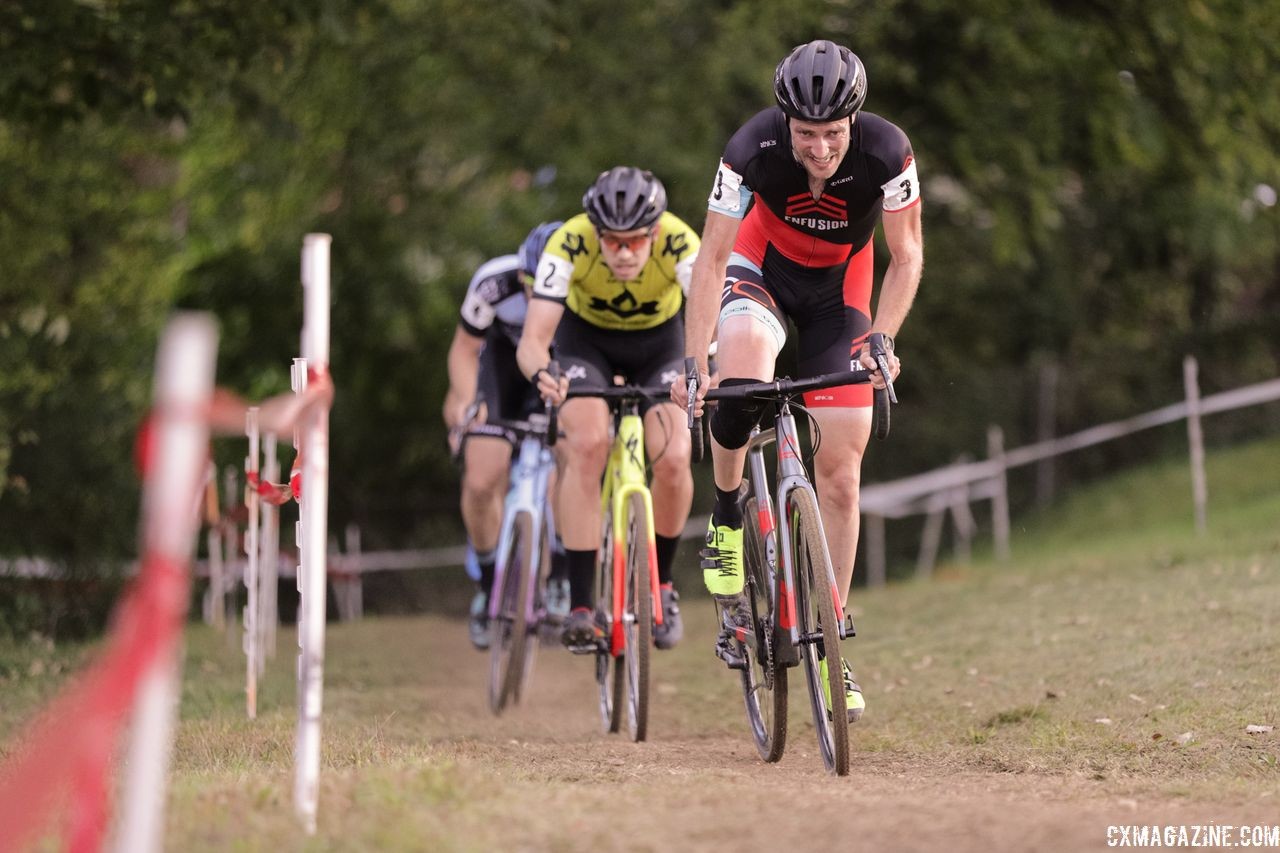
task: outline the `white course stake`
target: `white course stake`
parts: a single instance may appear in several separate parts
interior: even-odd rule
[[[300,604],[298,630],[300,651],[298,662],[299,713],[295,755],[296,771],[294,799],[296,810],[309,835],[316,831],[320,759],[327,569],[328,410],[317,406],[300,428],[303,459],[300,494],[299,527],[300,566],[299,571]],[[302,354],[306,368],[319,374],[328,371],[330,318],[329,259],[331,236],[324,234],[307,234],[302,251],[302,282],[304,290],[304,319],[302,337]],[[300,393],[305,392],[306,369],[303,372]]]
[[[159,347],[154,393],[158,416],[153,457],[146,474],[143,497],[143,553],[189,565],[198,528],[197,516],[192,511],[192,497],[198,495],[208,451],[209,424],[202,416],[212,395],[217,337],[214,321],[206,315],[180,314],[168,323]],[[178,657],[176,646],[159,655],[142,678],[134,706],[115,849],[132,853],[150,853],[161,849],[167,773],[172,746],[178,695]]]
[[[274,659],[276,648],[276,630],[278,622],[277,594],[279,555],[279,508],[272,503],[266,502],[260,507],[262,531],[260,541],[261,550],[260,571],[261,582],[260,603],[260,624],[262,638],[259,646],[258,675],[263,675],[265,671],[265,661],[268,656]],[[268,432],[263,438],[265,449],[264,453],[263,472],[267,482],[278,483],[280,475],[279,464],[277,457],[277,438],[275,432]]]
[[[246,710],[249,719],[256,719],[257,679],[260,671],[258,662],[260,654],[259,602],[259,511],[261,503],[257,486],[259,481],[260,436],[257,407],[250,407],[246,414],[246,432],[249,444],[249,453],[245,461],[246,486],[244,494],[248,517],[244,542],[246,560],[244,577],[247,599],[244,614],[243,650],[246,657]]]

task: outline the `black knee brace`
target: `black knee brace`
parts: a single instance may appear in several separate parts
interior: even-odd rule
[[[716,406],[710,420],[710,430],[712,435],[721,446],[731,450],[743,447],[749,439],[751,430],[757,425],[765,409],[766,402],[754,399],[724,399],[716,402]],[[731,378],[721,380],[720,387],[725,388],[737,385],[754,384],[769,381],[760,379],[746,378]]]

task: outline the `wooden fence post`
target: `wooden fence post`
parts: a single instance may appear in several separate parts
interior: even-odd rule
[[[887,570],[885,535],[885,517],[877,514],[865,514],[864,519],[864,537],[868,587],[882,587],[886,584]]]
[[[948,507],[946,500],[934,500],[945,495],[936,495],[928,501],[927,514],[917,561],[916,576],[922,579],[931,577],[936,562]]]
[[[351,619],[360,620],[363,615],[363,574],[360,564],[361,546],[360,527],[354,523],[349,523],[344,532],[345,538],[347,559],[351,565],[350,587],[349,591]]]
[[[1041,366],[1039,373],[1039,395],[1037,411],[1037,442],[1046,442],[1054,438],[1056,431],[1056,408],[1059,372],[1057,363],[1050,361]],[[1037,462],[1036,491],[1036,502],[1038,507],[1045,508],[1052,502],[1055,486],[1054,458],[1046,457]]]
[[[1010,554],[1009,549],[1010,527],[1009,507],[1007,489],[1007,468],[1005,459],[1003,430],[998,426],[992,425],[988,427],[987,440],[987,453],[990,460],[999,464],[1000,473],[995,477],[995,488],[992,499],[993,533],[995,558],[1001,562],[1008,561]]]
[[[1192,485],[1196,530],[1198,535],[1204,535],[1207,528],[1207,487],[1204,463],[1204,450],[1201,420],[1201,409],[1198,382],[1198,364],[1194,356],[1189,355],[1184,358],[1184,383],[1186,394],[1188,439],[1189,437]]]
[[[954,487],[949,492],[950,511],[955,531],[954,554],[958,563],[967,564],[971,561],[972,541],[977,526],[970,507],[970,498],[971,482]],[[966,465],[972,462],[972,455],[963,454],[955,460],[957,465]]]

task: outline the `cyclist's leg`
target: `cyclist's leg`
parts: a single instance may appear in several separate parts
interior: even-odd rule
[[[461,511],[470,542],[481,557],[489,555],[490,581],[492,577],[492,552],[496,548],[501,520],[503,496],[507,488],[511,449],[507,441],[494,437],[474,436],[466,439],[462,453],[463,463]],[[481,412],[481,419],[502,419],[516,416],[509,410],[517,379],[527,385],[515,364],[513,347],[504,341],[492,340],[487,342],[479,357],[477,381],[477,403]]]
[[[806,404],[823,436],[814,463],[819,509],[842,605],[847,603],[859,532],[859,492],[861,464],[872,426],[870,385],[856,385],[806,394]],[[808,299],[796,315],[799,363],[798,376],[809,376],[849,369],[871,328],[869,303],[871,286],[872,246],[869,242],[843,265],[807,292]],[[847,713],[851,722],[860,718],[866,703],[846,658],[841,661]],[[825,685],[830,663],[822,660]]]
[[[609,451],[608,407],[601,399],[578,398],[567,401],[560,409],[559,422],[564,437],[556,444],[558,467],[558,501],[555,511],[565,549],[570,586],[570,615],[563,638],[566,644],[573,645],[590,640],[591,625],[584,612],[588,615],[593,605],[594,575],[601,528],[600,486]],[[557,331],[555,343],[556,356],[571,386],[606,386],[612,373],[597,344],[602,331],[566,312]]]
[[[474,645],[484,649],[488,643],[487,620],[488,601],[494,578],[497,546],[501,527],[503,500],[509,481],[511,447],[505,440],[482,436],[467,438],[463,451],[463,466],[461,510],[469,541],[475,553],[478,570],[477,590],[470,607],[469,631]],[[504,339],[488,340],[480,356],[477,383],[477,400],[485,417],[500,419],[518,417],[520,398],[528,393],[529,384],[520,373],[515,362],[514,348]]]
[[[467,439],[463,454],[463,473],[461,510],[468,537],[479,556],[490,553],[496,548],[501,522],[503,496],[506,492],[511,454],[511,445],[503,439],[486,436],[473,436]]]
[[[776,358],[786,340],[786,316],[770,289],[765,285],[761,266],[748,258],[735,252],[730,259],[721,304],[717,335],[717,358],[721,386],[772,380],[774,374]],[[717,492],[735,495],[741,481],[747,438],[762,414],[763,406],[749,401],[725,401],[718,402],[710,419],[714,470]]]
[[[861,462],[871,432],[872,418],[870,407],[847,408],[837,407],[810,408],[822,436],[822,442],[814,458],[815,486],[819,500],[819,507],[837,583],[842,595],[842,604],[846,604],[854,567],[859,531],[859,491]]]
[[[742,595],[744,584],[741,508],[738,501],[749,434],[763,414],[764,406],[753,401],[719,401],[710,419],[710,427],[716,498],[702,555],[703,582],[723,609],[726,632],[716,646],[721,657],[731,645],[725,641],[731,628],[742,627],[749,621],[749,604]],[[775,360],[785,341],[785,316],[771,292],[764,285],[761,266],[736,251],[729,263],[717,334],[718,346],[717,357],[722,386],[763,381],[773,377]]]
[[[646,450],[653,476],[651,486],[653,500],[655,536],[658,548],[659,576],[663,583],[670,583],[675,547],[686,523],[692,503],[693,481],[690,463],[691,446],[685,411],[670,402],[648,401],[640,408],[644,418]],[[633,334],[625,351],[617,353],[624,375],[637,384],[652,386],[668,386],[683,374],[683,319],[678,316],[653,329]]]
[[[846,604],[853,571],[859,531],[859,494],[861,462],[870,436],[872,392],[868,384],[841,387],[805,394],[805,403],[816,422],[822,438],[814,460],[815,482],[819,506],[837,583]],[[808,298],[795,315],[798,340],[798,376],[805,377],[850,369],[871,328],[869,309],[872,267],[872,245],[870,241],[841,268],[836,268],[807,293]]]

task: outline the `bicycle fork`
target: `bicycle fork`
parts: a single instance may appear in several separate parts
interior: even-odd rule
[[[772,435],[764,433],[752,441],[749,457],[750,477],[757,501],[760,528],[766,549],[766,560],[776,579],[775,607],[777,622],[775,630],[788,635],[790,642],[775,643],[775,654],[780,663],[793,667],[799,663],[799,648],[801,643],[814,641],[812,637],[801,637],[796,612],[796,569],[793,548],[779,549],[778,542],[793,543],[792,519],[787,511],[789,495],[796,490],[814,491],[803,464],[798,433],[794,418],[785,402],[776,418],[776,427]],[[842,640],[852,635],[851,626],[847,625],[833,568],[828,562],[826,568],[826,583],[839,623],[838,630]],[[763,448],[771,439],[777,443],[777,504],[771,504],[763,452]],[[820,516],[816,519],[822,541],[827,540]]]
[[[638,415],[628,413],[620,419],[602,490],[602,506],[611,523],[612,552],[610,559],[612,574],[611,628],[608,640],[611,655],[618,656],[623,652],[626,591],[626,565],[631,533],[627,527],[628,516],[627,509],[633,498],[638,498],[646,520],[647,542],[633,544],[647,549],[652,609],[651,617],[656,625],[662,624],[662,610],[659,590],[652,499],[645,477],[643,431],[642,421]]]
[[[511,550],[511,542],[519,527],[518,520],[523,513],[529,517],[528,531],[533,540],[530,544],[530,565],[517,567],[521,571],[530,573],[531,581],[525,601],[519,604],[526,612],[526,624],[534,625],[537,578],[542,570],[541,561],[542,554],[541,537],[545,535],[542,502],[546,497],[549,477],[554,463],[551,452],[536,439],[526,437],[519,446],[518,455],[511,468],[509,489],[504,501],[504,510],[495,567],[493,590],[503,590],[507,572],[512,568],[508,561]],[[489,595],[489,616],[491,620],[499,618],[503,604],[500,595]]]

